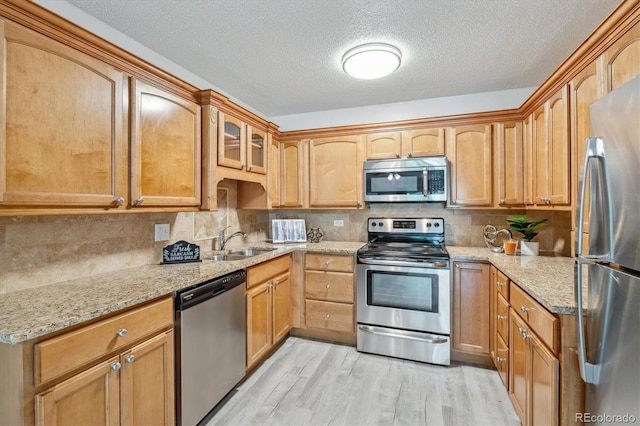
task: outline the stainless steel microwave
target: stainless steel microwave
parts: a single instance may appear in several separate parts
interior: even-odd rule
[[[446,157],[442,156],[415,158],[367,161],[364,164],[364,202],[446,202],[448,198],[449,169]]]

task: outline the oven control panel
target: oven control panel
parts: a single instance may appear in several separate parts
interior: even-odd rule
[[[411,233],[444,234],[445,230],[444,222],[444,218],[368,218],[368,232],[379,233],[379,232],[390,233]]]

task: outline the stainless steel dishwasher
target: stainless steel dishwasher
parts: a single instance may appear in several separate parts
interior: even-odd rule
[[[176,420],[178,425],[194,425],[204,419],[207,415],[245,375],[246,341],[245,288],[246,270],[239,270],[177,292],[175,300],[176,313]]]

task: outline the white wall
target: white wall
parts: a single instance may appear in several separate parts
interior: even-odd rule
[[[518,108],[533,92],[536,88],[525,88],[494,92],[490,92],[379,105],[270,117],[245,104],[212,83],[191,72],[180,65],[171,61],[64,0],[33,0],[34,2],[156,66],[201,89],[212,89],[226,96],[239,105],[279,125],[281,131],[320,128],[347,125],[394,121],[443,116]]]

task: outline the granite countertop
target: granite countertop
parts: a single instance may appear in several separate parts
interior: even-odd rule
[[[206,260],[207,254],[203,254],[203,262],[171,265],[147,265],[95,276],[18,291],[0,295],[0,343],[14,344],[37,338],[56,331],[165,295],[239,269],[245,268],[297,250],[354,255],[364,242],[325,242],[318,243],[275,244],[265,243],[250,244],[244,248],[274,248],[272,251],[242,260],[227,262]],[[574,314],[575,304],[573,298],[573,259],[564,257],[532,257],[510,256],[493,253],[488,248],[446,246],[453,260],[483,261],[492,263],[550,311],[559,314]]]

